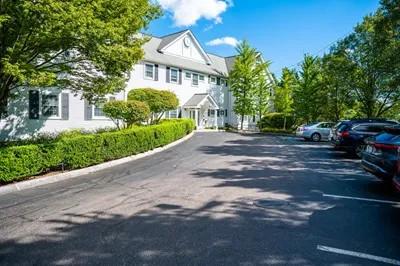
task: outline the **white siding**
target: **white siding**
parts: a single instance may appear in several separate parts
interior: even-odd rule
[[[197,46],[194,39],[189,35],[187,34],[174,42],[169,46],[166,48],[165,53],[181,57],[188,58],[186,59],[197,61],[206,64],[205,58],[204,57],[200,51],[201,48]],[[184,45],[184,39],[186,38],[190,38],[190,45],[191,46],[187,47]]]
[[[107,127],[115,127],[114,123],[108,119],[101,119],[85,120],[84,113],[84,102],[79,95],[75,96],[67,90],[63,90],[64,93],[69,93],[69,119],[67,120],[46,118],[42,117],[36,120],[29,119],[28,112],[28,91],[30,90],[26,89],[19,99],[10,103],[9,114],[7,118],[0,120],[0,139],[4,140],[7,139],[14,139],[30,137],[38,133],[53,133],[63,131],[70,129],[83,129],[90,130]],[[116,99],[124,99],[124,91],[116,95]]]

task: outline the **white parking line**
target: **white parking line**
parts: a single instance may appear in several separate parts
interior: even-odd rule
[[[319,245],[318,244],[317,249],[323,251],[328,252],[345,255],[361,258],[375,261],[394,265],[400,265],[400,261],[398,260],[382,257],[358,252],[341,249],[330,247]]]
[[[375,199],[363,198],[355,197],[345,196],[329,194],[323,194],[324,197],[338,198],[341,199],[349,199],[363,201],[375,202],[379,203],[396,204],[400,204],[400,202],[395,201],[381,200]]]

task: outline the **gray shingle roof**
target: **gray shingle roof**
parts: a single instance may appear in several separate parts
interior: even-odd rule
[[[185,30],[178,32],[164,36],[160,38],[161,40],[160,45],[159,43],[158,50],[164,49],[163,48],[177,38],[188,31],[189,30]]]
[[[231,57],[226,57],[225,60],[227,67],[228,71],[231,71],[233,67],[236,56],[229,56]]]
[[[180,32],[165,36],[161,38],[150,36],[149,35],[150,39],[143,47],[145,53],[144,60],[155,63],[171,66],[202,73],[207,74],[219,76],[227,76],[231,67],[233,63],[229,63],[232,57],[227,58],[207,53],[212,63],[209,65],[175,56],[161,53],[159,50],[166,46],[169,43],[180,36],[188,30]]]
[[[200,103],[204,101],[202,100],[208,99],[208,101],[215,109],[219,109],[218,105],[213,97],[207,93],[198,93],[200,94],[195,94],[182,106],[185,108],[198,108]]]
[[[199,105],[204,99],[208,97],[208,94],[206,93],[203,93],[199,94],[195,94],[182,106],[185,107],[195,107]]]

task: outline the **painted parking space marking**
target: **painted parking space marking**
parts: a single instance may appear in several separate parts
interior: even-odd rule
[[[394,201],[384,200],[374,199],[366,198],[354,197],[338,195],[328,194],[323,194],[323,197],[327,197],[340,199],[344,199],[357,200],[362,201],[375,202],[379,203],[394,204],[400,204],[400,202]]]
[[[373,255],[359,252],[352,251],[341,249],[326,246],[320,245],[318,245],[317,248],[318,250],[333,253],[344,255],[366,259],[379,262],[385,263],[393,265],[400,265],[400,261],[398,260]]]

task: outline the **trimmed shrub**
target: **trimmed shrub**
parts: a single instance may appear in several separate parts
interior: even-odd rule
[[[20,180],[28,176],[37,175],[50,170],[60,169],[62,164],[68,169],[76,169],[86,167],[107,161],[117,159],[144,152],[159,147],[163,146],[183,137],[191,132],[195,126],[193,120],[187,119],[163,121],[158,125],[135,127],[119,131],[93,134],[75,135],[55,140],[46,144],[35,144],[19,146],[3,147],[0,148],[0,182],[2,184]]]
[[[283,129],[284,127],[284,121],[285,115],[282,113],[271,113],[264,115],[264,116],[258,123],[258,127],[261,129],[266,128],[270,128]],[[294,127],[296,122],[294,116],[292,115],[287,115],[286,118],[286,129],[290,129]]]
[[[179,105],[179,101],[175,93],[165,90],[158,90],[150,88],[144,88],[140,89],[135,89],[131,90],[128,94],[128,101],[133,101],[131,100],[145,102],[149,106],[152,118],[155,118],[156,122],[161,118],[163,113],[167,111],[177,109],[178,105]]]
[[[48,144],[43,144],[19,146],[15,146],[0,148],[0,183],[4,183],[19,180],[26,176],[30,176],[39,174],[60,166],[62,161],[62,153],[61,146],[56,143],[52,143]]]
[[[126,126],[130,127],[135,124],[139,124],[142,122],[146,121],[150,114],[150,110],[148,105],[146,103],[134,100],[127,101],[110,101],[104,105],[103,111],[107,117],[111,118],[119,129],[119,120],[123,121]]]

